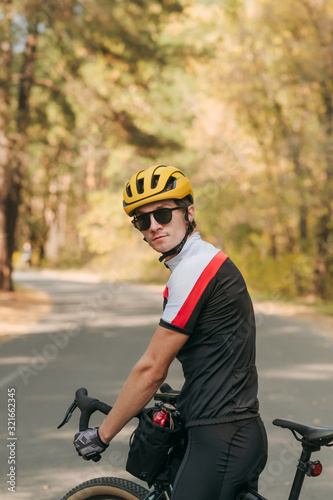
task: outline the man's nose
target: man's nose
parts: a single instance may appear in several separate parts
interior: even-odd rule
[[[155,230],[161,227],[161,224],[157,222],[153,214],[150,214],[150,229]]]

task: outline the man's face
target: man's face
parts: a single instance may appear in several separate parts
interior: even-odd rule
[[[175,247],[181,242],[185,235],[187,228],[187,224],[185,220],[183,208],[172,212],[172,220],[167,224],[161,224],[157,222],[152,214],[150,214],[150,228],[141,232],[150,246],[157,252],[164,253]],[[178,206],[173,200],[163,200],[163,201],[151,203],[139,208],[136,212],[137,216],[163,208],[173,208]],[[189,220],[193,220],[194,216],[194,206],[188,207]]]

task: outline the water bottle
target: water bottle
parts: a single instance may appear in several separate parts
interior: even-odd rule
[[[165,410],[163,409],[153,414],[152,419],[153,422],[161,426],[166,427],[170,427],[170,418],[169,413]]]

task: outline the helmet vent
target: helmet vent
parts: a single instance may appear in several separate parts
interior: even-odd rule
[[[137,182],[137,190],[138,194],[143,194],[144,190],[144,179],[138,179]]]
[[[160,175],[156,175],[152,176],[151,184],[151,188],[153,189],[156,188],[160,177]]]
[[[176,188],[177,180],[176,178],[171,176],[168,181],[165,187],[165,190],[168,191],[173,189]]]

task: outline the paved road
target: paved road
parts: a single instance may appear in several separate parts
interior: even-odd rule
[[[119,282],[108,284],[50,278],[31,272],[16,274],[19,283],[36,286],[50,294],[54,304],[51,314],[31,329],[29,334],[0,344],[0,392],[1,396],[0,433],[0,454],[1,474],[0,497],[5,500],[57,500],[73,486],[92,477],[111,475],[129,477],[124,471],[129,437],[136,422],[123,430],[98,464],[86,463],[78,458],[73,450],[72,437],[76,431],[78,414],[61,430],[56,429],[73,397],[75,390],[81,386],[86,386],[91,394],[112,404],[131,368],[145,348],[160,316],[162,300],[160,291],[152,287],[132,286]],[[269,437],[269,460],[261,482],[261,492],[271,500],[286,500],[297,460],[298,449],[290,433],[272,426],[271,421],[276,417],[286,417],[310,423],[333,424],[333,336],[321,335],[315,326],[300,319],[269,315],[269,306],[257,309],[258,331],[258,366],[260,378],[261,413],[266,425]],[[332,498],[333,448],[323,450],[320,456],[324,465],[324,472],[320,478],[305,479],[304,499],[327,500]],[[16,441],[8,440],[7,423],[7,390],[14,387],[17,407],[16,422]],[[9,492],[6,474],[10,473],[8,460],[15,457],[16,473],[16,493]],[[180,365],[176,361],[169,374],[168,381],[177,388],[182,384]],[[92,425],[100,423],[97,418]]]

